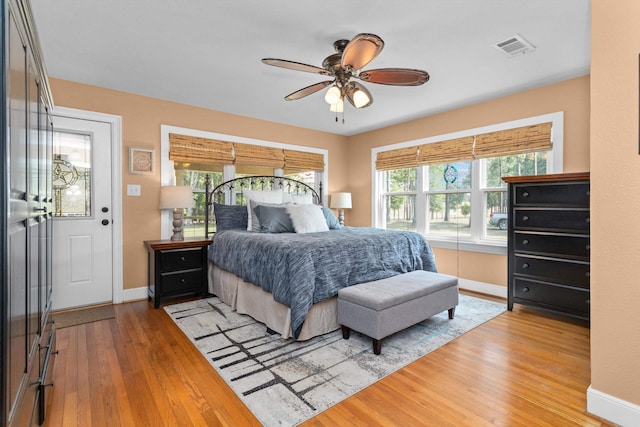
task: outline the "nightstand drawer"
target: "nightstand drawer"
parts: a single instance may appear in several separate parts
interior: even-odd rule
[[[187,249],[182,249],[160,250],[160,262],[162,266],[162,271],[182,270],[192,268],[197,268],[202,266],[202,250],[199,248],[191,248]]]
[[[516,278],[513,283],[514,291],[514,298],[524,300],[538,306],[555,310],[560,310],[581,317],[588,318],[590,310],[590,294],[589,290],[533,281],[525,280]]]
[[[570,232],[581,232],[588,233],[590,229],[590,212],[586,209],[514,209],[514,224],[516,229],[535,229],[554,230]]]
[[[162,295],[183,293],[184,292],[189,292],[202,291],[203,287],[203,271],[201,267],[193,270],[175,272],[175,273],[161,273],[162,287]]]
[[[514,260],[514,274],[530,276],[542,279],[552,280],[564,284],[589,288],[590,282],[590,264],[585,262],[519,255],[515,255]]]
[[[589,260],[590,254],[590,238],[587,236],[573,236],[564,234],[560,234],[527,232],[520,232],[516,231],[514,234],[514,247],[516,252],[524,252],[542,254],[550,254],[558,256],[563,256],[580,259]]]
[[[587,181],[586,183],[564,184],[538,184],[516,185],[514,191],[515,205],[525,205],[529,204],[544,205],[583,206],[588,207],[590,198],[590,186]]]

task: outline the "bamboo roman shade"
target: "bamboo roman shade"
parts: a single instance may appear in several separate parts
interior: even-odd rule
[[[178,163],[189,163],[190,170],[197,164],[197,170],[218,170],[220,165],[227,165],[234,164],[240,166],[240,169],[267,171],[262,173],[273,173],[269,169],[283,169],[288,173],[296,173],[310,171],[324,171],[324,158],[322,154],[257,145],[222,141],[212,139],[169,133],[169,159]]]
[[[177,134],[169,133],[169,140],[170,145],[169,152],[169,159],[177,162],[200,163],[233,164],[233,144],[229,142],[205,138]]]
[[[417,159],[418,164],[423,165],[446,163],[473,159],[473,150],[474,136],[467,137],[426,144],[419,146],[418,158]]]
[[[519,154],[538,151],[546,151],[552,149],[551,136],[552,122],[539,124],[483,134],[476,136],[476,140],[474,153],[476,158],[485,158]]]
[[[293,150],[284,149],[284,168],[286,173],[295,173],[307,171],[324,171],[324,156],[318,153],[304,152]]]
[[[376,170],[390,170],[417,167],[418,146],[413,146],[399,149],[381,152],[378,152],[376,158]]]
[[[284,156],[283,149],[265,146],[261,146],[249,144],[244,144],[234,143],[235,159],[235,164],[240,165],[265,166],[276,168],[284,168]]]
[[[376,170],[388,170],[410,168],[420,165],[438,164],[469,160],[476,158],[484,158],[505,156],[540,151],[549,151],[552,147],[551,136],[552,122],[538,124],[471,136],[387,151],[377,153],[376,160]]]

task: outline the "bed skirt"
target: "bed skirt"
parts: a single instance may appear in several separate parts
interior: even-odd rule
[[[235,311],[241,314],[247,314],[279,334],[285,339],[292,338],[290,315],[290,308],[274,300],[272,295],[256,285],[246,282],[232,273],[226,271],[209,262],[208,275],[208,285],[209,291],[231,307]],[[297,341],[303,341],[335,330],[339,328],[337,321],[337,297],[312,305]]]

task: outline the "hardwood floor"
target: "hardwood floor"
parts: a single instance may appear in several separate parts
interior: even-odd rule
[[[590,383],[589,329],[577,323],[548,316],[517,306],[513,312],[508,312],[482,325],[306,422],[304,426],[370,426],[374,425],[481,426],[605,426],[610,425],[586,413],[586,390]],[[146,301],[115,305],[116,318],[57,330],[59,355],[55,362],[52,394],[45,426],[252,426],[260,424],[192,344],[173,323],[162,309],[156,310]]]

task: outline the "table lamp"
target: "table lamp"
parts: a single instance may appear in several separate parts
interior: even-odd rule
[[[352,207],[351,193],[345,192],[341,192],[339,193],[334,193],[331,198],[330,208],[337,208],[339,211],[339,217],[338,217],[340,225],[344,225],[344,209],[351,209]]]
[[[170,239],[178,241],[184,240],[183,229],[183,216],[185,208],[194,208],[194,201],[191,187],[187,186],[162,186],[160,196],[160,209],[173,209],[173,234]]]

